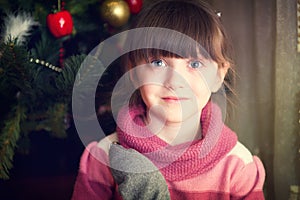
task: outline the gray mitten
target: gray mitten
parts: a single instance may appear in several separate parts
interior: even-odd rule
[[[126,149],[120,145],[113,143],[110,148],[109,153],[110,165],[113,177],[118,185],[119,192],[124,200],[169,200],[170,196],[167,184],[164,178],[160,172],[156,167],[150,160],[140,153],[132,149]]]

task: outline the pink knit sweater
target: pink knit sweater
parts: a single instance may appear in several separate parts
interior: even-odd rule
[[[262,190],[265,177],[264,167],[259,159],[251,154],[242,144],[238,142],[235,134],[227,127],[222,122],[220,113],[218,109],[213,109],[209,103],[202,112],[201,119],[202,131],[203,139],[187,144],[182,144],[174,146],[170,146],[160,139],[143,128],[142,122],[138,116],[140,116],[140,109],[131,110],[129,114],[126,110],[121,111],[118,119],[119,123],[117,134],[109,136],[109,140],[105,139],[99,142],[92,142],[86,149],[82,156],[78,175],[73,194],[73,200],[94,199],[123,199],[118,192],[118,188],[113,178],[110,170],[108,166],[108,154],[109,142],[112,137],[118,138],[121,145],[127,148],[133,148],[146,156],[158,167],[165,178],[172,199],[180,200],[185,199],[191,200],[220,199],[253,199],[260,200],[265,199]],[[144,138],[140,137],[141,132],[136,130],[139,126],[133,126],[129,124],[133,122],[141,126]],[[163,167],[159,164],[166,161],[177,160]],[[181,151],[180,156],[173,152]]]

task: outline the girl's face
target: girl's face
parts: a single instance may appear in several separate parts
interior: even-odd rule
[[[196,59],[190,58],[160,57],[158,58],[150,58],[149,63],[143,62],[135,68],[136,80],[138,80],[140,92],[143,100],[147,107],[148,114],[147,116],[148,122],[153,116],[168,123],[180,123],[185,121],[192,117],[196,117],[200,120],[201,111],[208,101],[211,95],[211,92],[218,91],[227,70],[219,70],[216,62],[210,60],[199,58]],[[151,111],[151,115],[149,115],[149,111]]]

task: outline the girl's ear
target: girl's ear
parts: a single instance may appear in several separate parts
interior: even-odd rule
[[[225,62],[221,64],[223,66],[218,66],[218,72],[216,77],[215,82],[212,88],[211,92],[217,92],[220,88],[228,71],[228,70],[230,67],[230,63],[226,61],[227,62]]]

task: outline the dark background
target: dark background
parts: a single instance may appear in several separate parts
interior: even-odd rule
[[[30,146],[28,154],[16,153],[13,164],[14,166],[10,172],[10,180],[0,180],[0,200],[38,199],[45,200],[51,199],[62,200],[66,200],[71,198],[73,187],[79,167],[79,160],[84,148],[73,126],[68,131],[68,137],[64,139],[53,138],[46,132],[34,132],[30,134]]]

